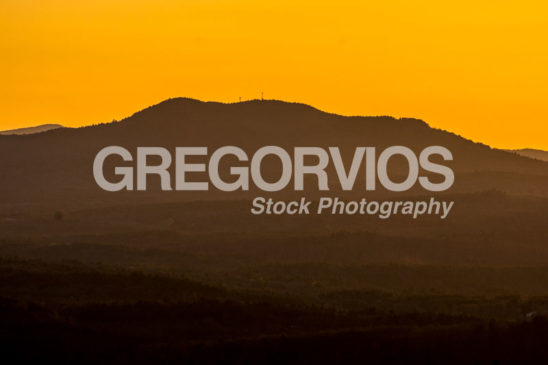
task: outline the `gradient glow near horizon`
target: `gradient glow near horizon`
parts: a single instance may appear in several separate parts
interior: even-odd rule
[[[50,1],[0,0],[0,77],[0,129],[11,129],[46,123],[60,123],[67,126],[78,126],[120,119],[167,98],[180,96],[225,102],[260,98],[263,91],[265,98],[307,103],[326,111],[347,115],[388,115],[420,118],[432,125],[499,148],[548,148],[548,3],[544,1],[466,1],[452,2],[428,1],[243,1],[95,0],[91,1],[55,0]]]

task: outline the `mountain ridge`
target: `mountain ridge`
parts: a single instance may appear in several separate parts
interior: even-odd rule
[[[453,161],[447,163],[456,172],[456,181],[453,192],[472,192],[495,189],[521,194],[543,193],[548,182],[548,163],[523,157],[468,140],[453,133],[432,128],[426,122],[411,118],[344,116],[325,112],[305,104],[265,100],[255,100],[238,103],[205,102],[187,98],[171,98],[137,112],[119,121],[77,128],[60,128],[43,133],[17,136],[0,136],[0,168],[3,182],[0,186],[0,201],[72,201],[79,199],[115,200],[120,197],[141,198],[156,193],[154,198],[172,196],[168,193],[158,191],[156,183],[151,184],[150,191],[109,194],[101,190],[94,182],[92,167],[95,156],[104,146],[115,145],[124,147],[133,153],[138,146],[161,146],[173,151],[176,146],[202,146],[208,148],[209,153],[220,146],[231,145],[239,146],[249,154],[264,145],[276,145],[289,150],[296,146],[339,147],[345,164],[349,163],[355,148],[359,146],[374,146],[379,151],[394,144],[406,146],[418,153],[427,146],[443,145],[453,153]],[[193,192],[173,193],[176,198],[189,199],[246,199],[254,192],[236,192],[227,194],[211,191],[204,194]],[[390,169],[397,177],[407,173],[405,162],[394,158]],[[279,166],[274,162],[265,165],[266,173],[276,176]],[[105,165],[106,174],[112,173],[114,160]],[[356,188],[354,194],[361,195],[362,191]],[[329,176],[335,176],[334,172],[328,172]]]
[[[528,148],[525,148],[521,149],[515,149],[513,150],[509,149],[505,150],[505,151],[516,154],[533,159],[544,161],[548,161],[548,151],[541,150],[539,149]]]
[[[41,133],[51,130],[62,128],[65,127],[59,124],[42,124],[42,125],[20,128],[8,130],[0,131],[0,135],[23,135]]]

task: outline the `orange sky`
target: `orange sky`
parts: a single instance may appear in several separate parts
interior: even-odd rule
[[[389,115],[422,118],[431,125],[501,148],[548,148],[548,2],[531,0],[465,1],[328,1],[135,0],[0,0],[0,130],[46,123],[58,123],[75,126],[120,119],[168,97],[181,96],[228,102],[259,97],[262,90],[268,98],[308,103],[327,111],[350,115]]]

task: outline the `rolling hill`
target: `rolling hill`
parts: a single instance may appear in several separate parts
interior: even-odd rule
[[[40,125],[32,127],[22,128],[3,131],[0,131],[0,135],[23,135],[39,133],[54,129],[63,128],[63,126],[58,124],[42,124],[44,125]]]
[[[535,149],[520,149],[516,150],[507,150],[508,152],[512,152],[522,156],[544,161],[548,161],[548,151],[546,151]]]
[[[80,128],[61,128],[37,134],[0,136],[0,204],[94,204],[117,204],[121,202],[190,200],[245,199],[256,195],[257,191],[228,193],[222,192],[159,192],[159,183],[152,176],[148,192],[130,192],[106,193],[96,185],[92,173],[93,160],[100,149],[110,145],[122,146],[133,152],[137,146],[160,146],[173,150],[175,146],[206,146],[211,150],[219,146],[230,145],[240,146],[250,154],[258,148],[267,145],[276,145],[289,149],[295,146],[340,146],[344,160],[348,161],[356,146],[374,146],[380,149],[393,145],[405,145],[418,152],[429,145],[443,145],[452,151],[454,160],[449,164],[456,174],[456,183],[449,193],[473,192],[495,189],[513,194],[545,196],[548,182],[548,163],[534,160],[476,143],[449,132],[431,128],[422,120],[384,116],[374,117],[348,117],[324,112],[307,105],[271,100],[264,101],[258,100],[229,104],[206,102],[184,98],[173,98],[142,110],[121,121]],[[390,170],[396,176],[407,174],[407,166],[395,158]],[[274,162],[265,165],[266,174],[276,174],[280,167]],[[365,192],[357,188],[350,195],[362,196]],[[105,167],[106,175],[113,171],[113,164]],[[289,196],[296,192],[285,191],[279,196]],[[336,194],[339,188],[333,185],[331,193]],[[424,189],[407,193],[424,194]],[[313,189],[305,190],[313,195]]]

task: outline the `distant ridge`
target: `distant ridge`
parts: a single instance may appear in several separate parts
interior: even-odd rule
[[[3,131],[0,131],[0,135],[21,135],[34,134],[44,132],[50,130],[61,128],[63,128],[63,126],[58,124],[42,124],[44,125],[40,125],[31,127],[15,129]]]
[[[506,151],[518,154],[519,155],[526,157],[543,161],[548,161],[548,151],[533,149],[525,148],[527,149],[507,150]]]
[[[152,178],[146,191],[136,193],[124,191],[114,194],[101,190],[95,182],[92,168],[96,154],[106,146],[122,146],[135,155],[136,148],[142,146],[160,146],[172,152],[177,146],[203,146],[210,152],[227,145],[238,146],[249,154],[264,146],[279,146],[291,152],[295,146],[339,147],[347,164],[357,146],[372,146],[379,152],[390,146],[406,146],[418,154],[426,147],[436,145],[447,147],[453,156],[450,166],[456,175],[451,194],[472,193],[495,190],[511,194],[548,197],[548,162],[536,160],[474,142],[450,132],[432,128],[423,120],[385,116],[343,116],[325,112],[307,105],[274,100],[255,100],[237,103],[204,102],[187,98],[172,98],[146,108],[120,121],[77,128],[61,128],[45,133],[17,136],[0,136],[0,204],[27,204],[62,205],[85,201],[95,205],[106,205],[142,201],[150,202],[237,199],[247,200],[256,196],[260,192],[254,188],[229,194],[212,189],[205,192],[161,191],[158,179]],[[344,191],[336,184],[330,187],[331,194],[359,197],[364,195],[364,179],[360,178],[352,191]],[[389,166],[395,180],[408,174],[408,166],[403,159],[394,159]],[[261,165],[261,170],[267,178],[277,179],[280,166],[274,158]],[[104,167],[106,178],[116,182],[115,167],[120,162],[115,158],[110,158]],[[281,199],[292,199],[299,193],[288,187],[275,196]],[[312,180],[307,191],[308,197],[320,196]],[[226,179],[230,179],[228,167],[232,162],[226,158],[222,171]],[[334,166],[330,164],[326,170],[329,176],[335,176]],[[388,194],[379,188],[367,196]],[[424,194],[424,190],[417,188],[407,193],[412,194]],[[198,173],[192,177],[206,181],[207,177]]]

